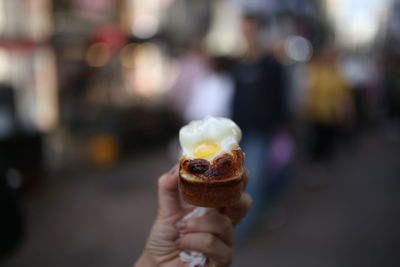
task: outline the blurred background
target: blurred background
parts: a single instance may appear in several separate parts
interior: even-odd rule
[[[178,129],[188,121],[210,115],[232,117],[244,131],[243,145],[252,179],[248,188],[254,199],[254,207],[237,232],[238,237],[233,266],[400,266],[400,41],[400,1],[395,0],[58,0],[0,0],[0,265],[7,267],[40,266],[94,266],[99,267],[130,266],[140,254],[156,212],[156,181],[160,174],[169,169],[179,157]]]

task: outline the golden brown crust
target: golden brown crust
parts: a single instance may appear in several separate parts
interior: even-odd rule
[[[182,157],[180,164],[179,184],[182,196],[185,201],[195,206],[210,207],[221,207],[233,205],[239,200],[244,189],[243,164],[244,154],[240,148],[236,148],[230,153],[226,153],[215,158],[212,162],[202,159],[189,159]]]
[[[237,178],[225,181],[213,182],[199,182],[191,181],[180,176],[179,183],[180,188],[183,199],[190,204],[197,206],[206,207],[223,207],[230,206],[238,202],[240,198],[244,188],[244,180],[242,176],[237,177]]]

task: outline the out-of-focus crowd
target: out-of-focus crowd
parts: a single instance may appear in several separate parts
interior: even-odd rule
[[[314,47],[313,52],[306,39],[298,36],[290,41],[297,45],[299,56],[305,58],[299,62],[290,62],[290,43],[278,43],[264,42],[262,33],[268,30],[269,25],[265,18],[254,13],[242,16],[241,28],[245,50],[239,57],[234,58],[230,57],[216,56],[206,49],[201,40],[191,45],[179,60],[181,70],[171,96],[176,112],[186,122],[210,116],[230,117],[242,128],[243,134],[242,146],[246,154],[246,165],[252,176],[247,190],[253,196],[254,204],[249,215],[239,227],[238,234],[241,238],[253,229],[269,202],[270,195],[275,197],[284,189],[286,184],[293,174],[290,167],[296,149],[317,163],[327,162],[332,159],[338,146],[356,142],[359,134],[378,125],[384,125],[393,136],[399,137],[398,126],[400,99],[399,94],[400,86],[399,63],[398,56],[390,55],[385,58],[381,55],[341,50],[329,39]]]

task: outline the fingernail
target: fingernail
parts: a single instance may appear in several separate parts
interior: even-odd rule
[[[176,228],[180,231],[184,230],[186,227],[186,222],[184,221],[180,221],[176,223]]]

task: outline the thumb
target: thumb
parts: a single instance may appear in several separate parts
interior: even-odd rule
[[[176,214],[181,211],[181,204],[179,196],[178,185],[178,164],[176,164],[170,171],[164,174],[159,178],[158,183],[158,191],[159,211],[159,215],[163,217],[167,217],[172,216]]]

